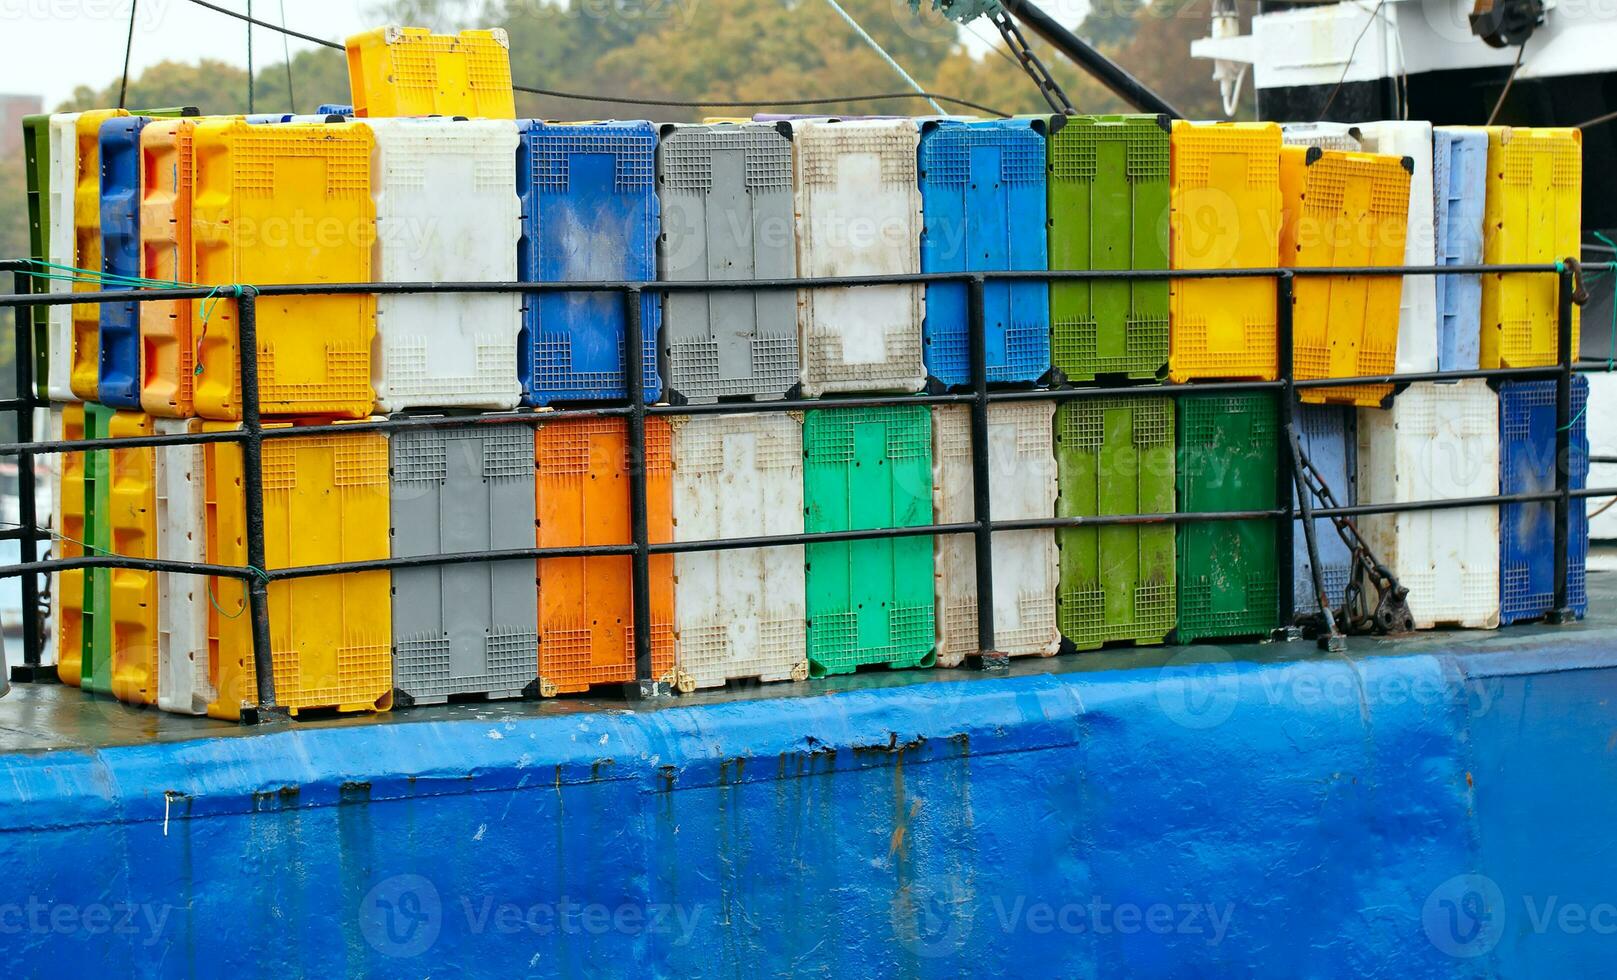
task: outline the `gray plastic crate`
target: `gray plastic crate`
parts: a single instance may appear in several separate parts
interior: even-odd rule
[[[796,260],[791,145],[786,132],[771,124],[664,125],[656,162],[662,218],[658,258],[658,277],[669,282],[794,277]],[[665,296],[663,350],[670,401],[709,402],[732,395],[779,399],[799,380],[796,297],[791,290],[669,293]]]
[[[397,705],[440,703],[455,695],[485,695],[491,698],[518,697],[537,676],[537,606],[531,560],[395,569],[393,577],[394,681]],[[524,426],[503,426],[471,431],[397,431],[390,437],[391,537],[393,557],[531,547],[534,540],[535,502],[534,439]]]

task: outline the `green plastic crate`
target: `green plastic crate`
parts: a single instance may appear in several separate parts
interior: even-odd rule
[[[110,604],[112,569],[94,568],[85,571],[86,588],[83,603],[82,689],[103,694],[111,694],[110,652],[112,648]],[[107,518],[110,505],[110,450],[98,450],[85,453],[85,540],[87,556],[112,554],[110,522]],[[109,424],[115,410],[88,402],[85,406],[85,439],[104,439],[109,437]]]
[[[1151,115],[1052,117],[1048,142],[1049,268],[1053,270],[1160,270],[1168,268],[1169,138],[1166,119]],[[1051,284],[1052,364],[1071,381],[1095,380],[1099,375],[1120,375],[1135,379],[1158,379],[1166,375],[1169,347],[1169,283],[1165,280],[1137,281],[1055,282]]]
[[[1058,516],[1087,516],[1173,512],[1175,507],[1175,452],[1173,402],[1168,395],[1084,400],[1061,405],[1055,417],[1056,454],[1059,480]],[[1171,525],[1122,525],[1061,529],[1057,536],[1060,555],[1058,622],[1061,633],[1079,649],[1095,649],[1108,642],[1162,643],[1175,624],[1175,531]]]
[[[30,242],[30,257],[36,261],[46,261],[49,232],[50,157],[49,150],[49,115],[34,114],[23,117],[23,145],[26,176],[26,192]],[[33,329],[35,393],[42,399],[47,397],[48,355],[48,324],[49,306],[34,306],[30,312]],[[44,293],[49,291],[49,280],[37,276],[28,280],[31,293]]]
[[[806,549],[806,593],[810,671],[812,676],[847,673],[869,663],[901,668],[933,665],[935,648],[933,539],[930,535],[875,540],[810,544]],[[927,525],[933,522],[931,416],[925,406],[810,410],[804,416],[805,532],[818,532]]]
[[[1188,395],[1180,399],[1179,449],[1176,476],[1180,512],[1268,509],[1277,507],[1277,410],[1274,398],[1267,393]],[[1261,519],[1180,524],[1178,532],[1178,641],[1269,633],[1278,623],[1278,597],[1274,521]]]

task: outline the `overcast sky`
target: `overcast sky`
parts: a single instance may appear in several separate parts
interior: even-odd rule
[[[47,110],[67,98],[78,84],[105,86],[121,74],[131,0],[0,0],[0,93],[43,95]],[[151,64],[167,59],[189,61],[210,57],[242,65],[246,64],[247,24],[184,0],[134,0],[137,12],[132,55],[132,77]],[[372,5],[354,0],[253,0],[253,16],[269,23],[280,23],[283,3],[286,27],[335,41],[374,25],[364,11]],[[282,36],[272,30],[254,29],[254,63],[262,64],[282,60]],[[1044,8],[1067,23],[1078,23],[1089,0],[1046,0]],[[963,37],[974,51],[984,47],[982,39],[998,36],[991,24],[979,20]],[[220,6],[244,12],[247,0],[210,0]],[[293,39],[288,41],[294,53],[312,45]]]

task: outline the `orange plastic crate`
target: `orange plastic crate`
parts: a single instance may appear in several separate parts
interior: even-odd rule
[[[1170,268],[1190,270],[1278,267],[1281,208],[1279,181],[1280,126],[1273,123],[1196,124],[1175,120],[1170,135]],[[1272,278],[1174,280],[1170,286],[1170,379],[1176,383],[1197,379],[1273,379],[1277,378],[1276,287]]]
[[[277,702],[295,715],[305,710],[370,711],[392,707],[391,574],[384,569],[272,582],[268,591],[270,639]],[[389,554],[388,444],[383,434],[362,432],[268,439],[262,445],[266,562],[269,569],[388,558]],[[210,716],[232,720],[256,700],[256,676],[244,579],[209,578],[208,644],[210,676],[220,697],[207,707]],[[212,564],[245,565],[247,556],[241,446],[233,443],[212,443],[205,446],[206,560]],[[233,424],[210,422],[202,425],[203,432],[233,430]]]
[[[54,573],[53,594],[56,610],[56,651],[59,680],[74,687],[80,686],[82,673],[83,608],[86,573],[82,568]],[[60,536],[53,546],[53,553],[62,558],[83,557],[85,533],[85,477],[86,455],[78,452],[65,452],[58,456],[60,496],[56,503],[55,531]],[[85,439],[86,414],[83,403],[68,403],[53,407],[53,416],[59,418],[60,428],[52,434],[66,442]]]
[[[194,182],[193,157],[193,120],[183,118],[154,120],[141,133],[142,180],[141,191],[141,274],[144,278],[184,283],[195,281],[192,249],[191,206]],[[194,355],[192,326],[195,306],[189,299],[140,303],[141,367],[141,402],[143,410],[155,416],[181,418],[193,416]]]
[[[157,584],[154,572],[116,567],[110,570],[110,690],[121,701],[139,704],[155,704],[157,694]],[[112,552],[120,556],[147,559],[157,558],[155,451],[151,448],[111,449],[108,520]],[[152,417],[135,411],[114,412],[107,426],[111,439],[153,435]]]
[[[1299,268],[1394,266],[1403,264],[1412,166],[1405,168],[1407,158],[1297,146],[1282,147],[1280,176],[1284,218],[1281,237],[1282,265]],[[1348,276],[1299,276],[1294,279],[1294,367],[1296,379],[1347,378],[1395,373],[1402,280],[1398,277]],[[1300,389],[1301,401],[1376,407],[1392,392],[1392,384]]]
[[[539,691],[543,696],[587,690],[592,685],[635,681],[631,558],[627,556],[543,559],[538,562],[539,643],[538,650]],[[625,419],[564,419],[539,425],[536,434],[537,547],[627,544],[631,541],[627,425]],[[672,541],[671,428],[665,419],[646,419],[647,503],[650,541]],[[653,666],[654,679],[673,681],[673,556],[653,555],[650,560]]]

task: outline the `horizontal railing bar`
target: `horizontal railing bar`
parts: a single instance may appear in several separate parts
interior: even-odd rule
[[[1552,378],[1558,376],[1561,370],[1557,365],[1531,367],[1475,369],[1367,376],[1297,379],[1293,383],[1297,389],[1324,388],[1381,384],[1395,384],[1429,382],[1447,382],[1471,379],[1515,379]]]
[[[235,429],[215,432],[180,433],[148,436],[111,437],[77,440],[55,440],[26,443],[0,443],[0,456],[14,456],[22,452],[30,452],[40,455],[73,453],[112,449],[124,449],[179,446],[198,444],[243,441],[245,434]]]
[[[255,573],[246,567],[142,558],[118,555],[71,556],[70,557],[0,565],[0,579],[15,577],[25,574],[58,572],[82,569],[108,568],[247,579],[255,577]],[[40,531],[39,539],[49,539],[49,532]]]
[[[1560,271],[1556,264],[1503,264],[1495,265],[1334,267],[1118,270],[1018,270],[900,274],[881,276],[672,281],[605,280],[572,282],[465,282],[241,284],[262,296],[331,295],[354,294],[622,292],[638,290],[652,292],[712,292],[963,283],[979,278],[985,281],[1038,281],[1042,282],[1122,280],[1137,281],[1206,279],[1275,278],[1290,275],[1311,276],[1400,276],[1489,274],[1552,274]],[[233,284],[211,286],[131,289],[54,293],[0,294],[0,307],[232,298],[221,293]]]

